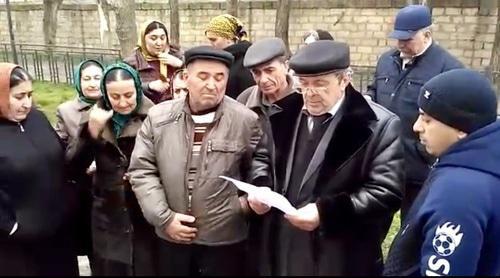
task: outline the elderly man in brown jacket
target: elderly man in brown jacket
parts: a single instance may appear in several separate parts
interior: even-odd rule
[[[245,196],[241,196],[236,187],[219,177],[223,175],[251,182],[258,185],[270,185],[272,181],[269,174],[269,158],[257,114],[225,95],[228,74],[233,58],[230,53],[202,45],[189,50],[185,53],[187,69],[186,80],[189,92],[188,97],[162,103],[152,108],[138,135],[129,170],[131,183],[146,219],[156,227],[157,234],[161,239],[159,257],[162,275],[243,275],[246,249],[248,206]]]

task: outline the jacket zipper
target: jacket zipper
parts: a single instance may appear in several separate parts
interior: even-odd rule
[[[434,169],[437,164],[438,164],[439,160],[439,158],[436,158],[435,162],[431,165],[431,169]]]
[[[18,121],[18,125],[19,127],[21,132],[24,133],[25,131],[25,130],[21,123],[19,122]]]

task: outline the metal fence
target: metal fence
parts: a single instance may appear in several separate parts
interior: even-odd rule
[[[49,81],[55,83],[64,83],[73,84],[73,72],[76,66],[82,61],[86,59],[94,59],[99,61],[106,65],[121,60],[120,50],[114,49],[90,48],[86,48],[67,46],[51,46],[32,44],[17,44],[16,49],[19,64],[24,68],[37,80]],[[0,46],[0,61],[7,62],[13,62],[14,60],[10,44],[2,43]]]
[[[64,83],[73,84],[73,69],[83,60],[92,58],[100,61],[105,65],[122,60],[119,49],[86,48],[67,46],[51,46],[32,44],[17,44],[16,47],[19,64],[25,68],[37,80],[49,81],[55,83]],[[362,92],[366,91],[368,85],[372,82],[375,70],[375,67],[363,66],[353,66],[353,84],[355,88]],[[12,62],[13,58],[10,44],[4,43],[0,43],[0,61]],[[500,92],[500,72],[491,71],[486,68],[481,71],[494,83],[498,94]]]

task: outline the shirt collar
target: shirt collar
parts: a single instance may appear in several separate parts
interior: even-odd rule
[[[329,115],[329,116],[326,121],[327,121],[333,118],[337,113],[340,109],[345,97],[345,93],[328,112],[324,113]],[[303,111],[306,115],[310,116],[305,106],[305,104],[302,109]]]
[[[420,56],[427,51],[427,49],[431,46],[433,41],[432,42],[432,37],[427,44],[421,52],[411,57],[405,57],[401,51],[400,53],[400,57],[403,59],[408,59],[410,60],[415,58],[416,57]]]

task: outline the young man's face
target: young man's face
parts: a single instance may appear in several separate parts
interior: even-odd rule
[[[413,126],[413,130],[417,133],[420,139],[420,143],[425,146],[427,152],[432,155],[438,157],[442,154],[452,145],[458,141],[466,136],[466,134],[435,119],[420,109],[420,114]]]

